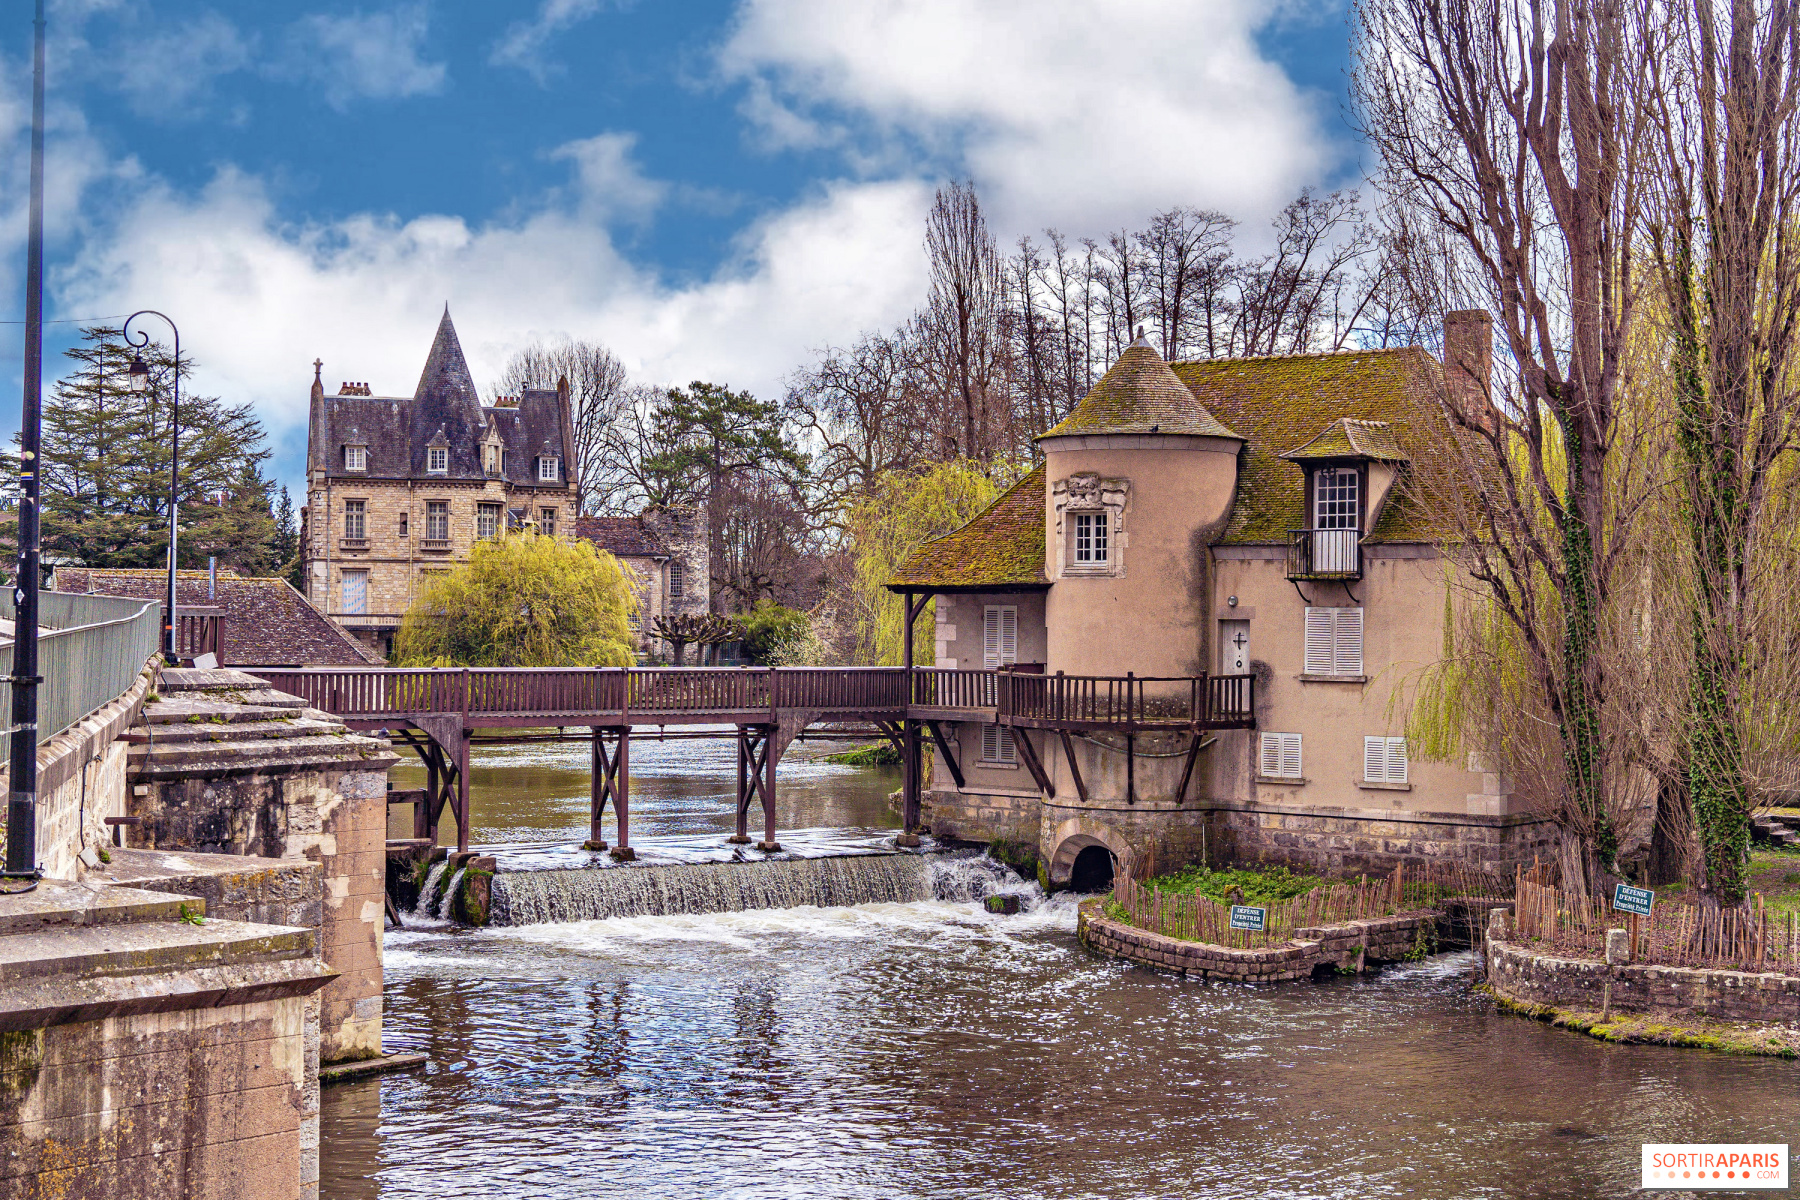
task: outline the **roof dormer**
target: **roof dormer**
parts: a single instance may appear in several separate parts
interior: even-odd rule
[[[1279,456],[1300,466],[1305,478],[1303,527],[1289,532],[1289,578],[1355,580],[1362,576],[1361,540],[1374,529],[1406,459],[1389,422],[1339,418],[1299,448]]]

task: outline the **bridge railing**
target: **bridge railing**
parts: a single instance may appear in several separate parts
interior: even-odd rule
[[[255,673],[275,687],[336,715],[369,719],[417,713],[460,713],[474,716],[567,718],[570,725],[682,715],[732,717],[797,709],[903,716],[909,705],[906,672],[900,668],[313,668],[260,670]],[[1254,712],[1254,679],[1250,676],[1155,677],[1046,675],[998,671],[925,668],[913,671],[912,707],[992,711],[1000,723],[1050,727],[1112,726],[1173,729],[1196,725],[1251,724]]]

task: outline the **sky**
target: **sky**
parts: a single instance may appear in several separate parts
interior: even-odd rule
[[[49,0],[48,26],[47,298],[46,386],[82,321],[156,308],[177,321],[199,391],[253,404],[269,429],[276,477],[299,491],[313,359],[323,359],[326,387],[366,380],[377,394],[411,394],[443,306],[448,304],[478,384],[494,381],[511,352],[538,339],[586,338],[610,345],[641,383],[720,382],[772,398],[817,349],[905,319],[925,295],[924,216],[935,188],[953,177],[973,180],[1002,244],[1053,226],[1074,239],[1142,225],[1152,212],[1179,203],[1220,210],[1240,220],[1248,240],[1300,189],[1356,185],[1363,157],[1345,114],[1346,0],[470,0],[304,0],[209,5],[195,0]],[[0,42],[0,402],[0,417],[16,430],[20,391],[30,89],[30,5],[17,0]]]

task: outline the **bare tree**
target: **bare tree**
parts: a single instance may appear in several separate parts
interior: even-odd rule
[[[627,373],[622,363],[606,346],[593,342],[569,340],[558,343],[537,342],[513,354],[495,387],[495,395],[515,396],[528,389],[554,389],[565,378],[570,385],[574,443],[571,466],[577,482],[577,506],[582,514],[598,511],[605,487],[603,459],[608,439],[614,437],[629,405]]]
[[[1209,285],[1216,286],[1220,268],[1231,260],[1231,237],[1236,223],[1223,214],[1178,205],[1152,216],[1149,227],[1133,236],[1145,257],[1151,320],[1157,325],[1163,358],[1172,362],[1184,357],[1200,340],[1194,335],[1201,302]]]
[[[1791,756],[1793,728],[1771,696],[1795,672],[1791,646],[1765,635],[1787,625],[1764,599],[1764,588],[1781,587],[1776,605],[1791,607],[1788,526],[1769,519],[1793,473],[1777,465],[1794,447],[1800,411],[1800,80],[1800,11],[1792,0],[1674,0],[1659,7],[1661,36],[1647,41],[1661,154],[1650,241],[1663,290],[1672,367],[1673,411],[1690,569],[1691,621],[1680,767],[1702,847],[1702,893],[1719,905],[1741,905],[1747,896],[1749,826],[1757,759]]]
[[[1498,387],[1489,387],[1489,364],[1449,359],[1441,410],[1457,435],[1448,438],[1466,499],[1443,510],[1464,521],[1465,565],[1516,638],[1530,692],[1555,730],[1562,786],[1544,801],[1567,835],[1564,877],[1579,886],[1596,886],[1615,869],[1619,837],[1604,755],[1608,684],[1603,642],[1608,601],[1639,495],[1616,478],[1634,459],[1620,450],[1622,376],[1639,311],[1637,244],[1645,187],[1645,141],[1652,128],[1642,91],[1643,9],[1615,0],[1358,0],[1355,89],[1363,130],[1382,157],[1381,188],[1397,222],[1414,231],[1405,268],[1424,312],[1475,305],[1496,315],[1504,343]]]
[[[951,453],[984,460],[993,453],[988,427],[988,395],[995,382],[996,368],[1001,351],[999,321],[1004,289],[1001,260],[972,183],[954,182],[938,190],[928,218],[925,243],[930,263],[931,288],[926,304],[913,323],[923,360],[946,397],[957,403],[960,428],[948,448]]]

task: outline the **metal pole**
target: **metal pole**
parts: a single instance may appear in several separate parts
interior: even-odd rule
[[[38,716],[38,631],[42,346],[43,204],[45,113],[45,31],[44,0],[37,0],[34,19],[34,61],[23,387],[17,570],[14,595],[13,699],[5,877],[35,880],[41,875],[36,860],[37,746]]]
[[[171,389],[171,418],[170,429],[171,453],[169,497],[168,560],[163,631],[163,652],[166,663],[173,665],[179,661],[176,643],[176,601],[178,534],[179,454],[179,390],[181,366],[181,356],[178,326],[165,314],[154,310],[138,310],[125,319],[120,329],[127,346],[148,347],[150,340],[148,333],[131,334],[131,324],[138,316],[155,316],[165,322],[173,333],[174,345],[174,366]]]

